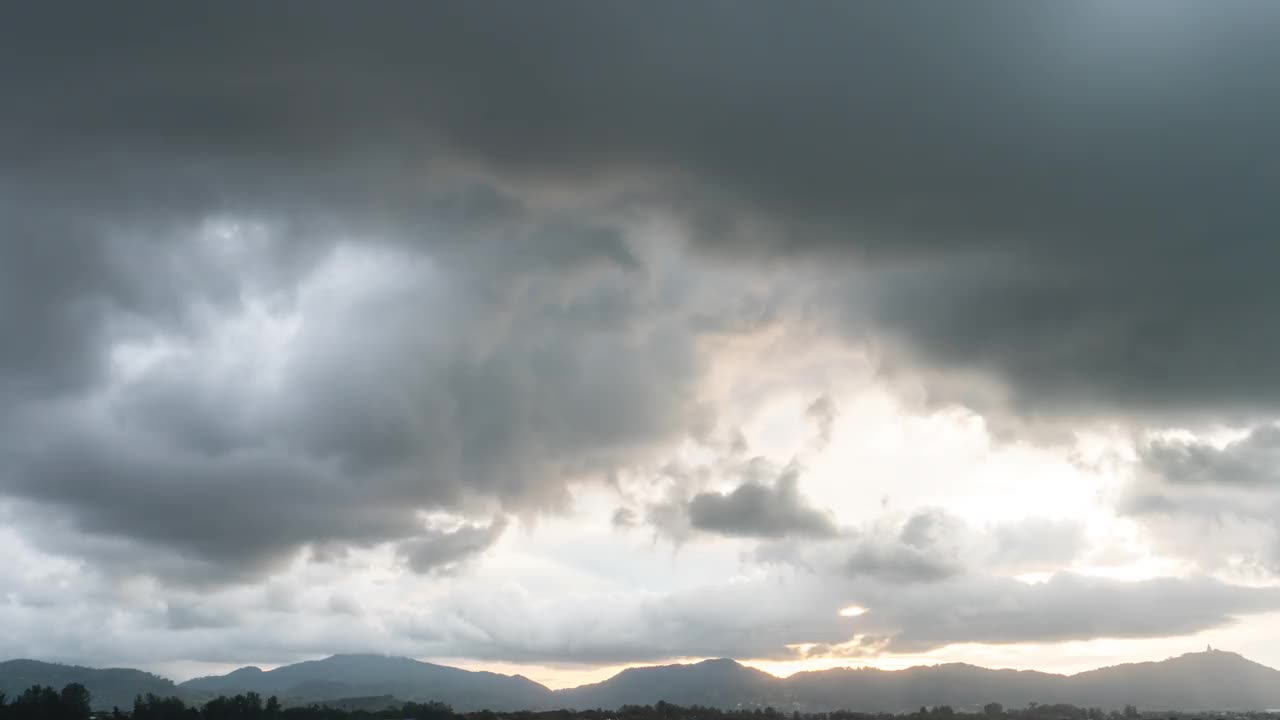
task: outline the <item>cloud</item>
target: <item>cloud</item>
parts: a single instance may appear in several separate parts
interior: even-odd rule
[[[913,547],[895,544],[884,547],[866,545],[858,547],[847,560],[846,571],[852,576],[871,576],[898,583],[929,582],[939,581],[960,573],[963,569],[951,564],[948,558],[932,556]]]
[[[239,620],[233,613],[221,609],[205,607],[194,604],[185,604],[170,602],[167,605],[167,617],[168,627],[175,630],[210,629],[221,629],[234,626]]]
[[[901,527],[897,537],[885,542],[874,536],[865,538],[857,544],[844,566],[845,572],[854,577],[866,575],[894,582],[935,582],[963,572],[968,559],[963,556],[964,548],[962,535],[969,530],[959,519],[938,510],[925,510],[910,516]]]
[[[1050,571],[1069,566],[1081,555],[1088,545],[1082,525],[1078,522],[1030,517],[1020,521],[999,524],[990,529],[994,535],[995,548],[988,561],[988,567],[1001,572],[1017,574],[1021,573]]]
[[[636,526],[638,520],[635,511],[629,508],[623,507],[615,510],[612,516],[611,523],[615,528],[626,529]]]
[[[1096,638],[1128,638],[1177,636],[1226,625],[1241,615],[1275,609],[1280,598],[1275,589],[1235,587],[1206,578],[1160,579],[1137,582],[1125,582],[1060,573],[1044,584],[1026,584],[1011,579],[997,580],[971,579],[936,588],[936,594],[912,593],[890,605],[887,595],[882,601],[884,619],[867,621],[869,634],[890,636],[889,648],[895,652],[918,652],[963,642],[997,643],[1050,642]]]
[[[899,583],[936,582],[975,571],[1008,574],[1061,569],[1069,566],[1085,547],[1082,529],[1078,523],[1030,517],[1020,521],[1000,523],[987,527],[977,527],[937,508],[926,508],[909,515],[894,535],[892,529],[880,523],[855,538],[851,553],[842,567],[849,576],[868,576]]]
[[[696,529],[728,536],[771,538],[787,536],[831,537],[838,531],[830,514],[808,506],[800,495],[798,490],[799,470],[793,466],[786,468],[771,487],[749,481],[726,493],[707,492],[695,495],[689,503],[687,510],[691,526]]]
[[[926,652],[957,643],[1044,643],[1101,638],[1140,638],[1182,635],[1228,625],[1245,616],[1280,608],[1280,596],[1275,589],[1232,586],[1202,577],[1128,582],[1060,573],[1044,584],[1029,584],[1012,579],[978,575],[952,578],[936,584],[900,584],[863,578],[858,580],[803,573],[741,580],[644,598],[620,597],[604,603],[581,597],[555,606],[503,591],[458,609],[474,633],[453,637],[470,657],[546,662],[635,662],[719,654],[739,658],[797,659],[808,644],[827,644],[847,655]],[[853,603],[868,609],[857,617],[841,617],[837,611]],[[536,632],[523,631],[531,622],[539,626]]]
[[[330,596],[328,604],[328,608],[330,612],[341,615],[358,616],[362,614],[363,609],[360,603],[355,598],[339,593],[335,593]]]
[[[964,577],[1009,576],[1032,572],[1051,572],[1069,568],[1087,547],[1082,526],[1077,522],[1036,517],[984,525],[967,521],[940,508],[924,507],[903,516],[891,512],[859,527],[848,528],[822,542],[803,543],[789,540],[764,544],[756,549],[755,558],[764,564],[793,566],[808,572],[837,574],[857,580],[869,580],[896,585],[931,584]]]
[[[806,410],[806,416],[816,423],[818,431],[818,436],[816,444],[820,449],[826,447],[830,444],[834,424],[837,414],[836,408],[829,395],[825,394],[815,399]]]
[[[240,299],[210,306],[199,293],[160,300],[191,304],[186,310],[141,305],[130,312],[103,310],[115,322],[140,326],[80,352],[100,355],[92,382],[42,390],[25,387],[0,417],[5,465],[0,491],[59,513],[68,521],[51,525],[100,539],[92,544],[40,536],[128,573],[154,573],[185,581],[251,579],[278,569],[302,548],[368,545],[411,538],[421,531],[415,512],[439,509],[486,515],[496,509],[541,512],[564,509],[569,483],[604,478],[612,469],[644,462],[706,421],[696,393],[701,364],[679,310],[656,295],[619,236],[589,227],[533,222],[529,229],[507,228],[516,247],[533,233],[520,258],[476,246],[465,251],[331,240],[325,253],[279,288],[246,286]],[[276,237],[269,229],[214,229],[222,240],[272,253]],[[148,546],[115,554],[108,539]],[[187,238],[196,250],[210,237]],[[230,271],[210,264],[212,275]]]
[[[665,499],[651,504],[645,509],[645,519],[658,533],[681,543],[699,534],[736,538],[772,540],[787,538],[821,539],[835,537],[839,532],[831,512],[811,506],[799,492],[800,467],[794,462],[780,469],[762,456],[740,461],[731,456],[722,458],[713,466],[702,466],[690,471],[694,476],[735,477],[739,483],[730,490],[692,492],[702,481],[691,478],[682,468],[670,468],[668,473],[679,480]],[[615,526],[634,522],[635,511],[622,507],[614,515]]]
[[[1225,626],[1252,614],[1280,608],[1275,589],[1231,585],[1201,577],[1126,582],[1061,573],[1037,585],[976,571],[933,583],[901,583],[867,576],[851,578],[828,566],[809,570],[745,568],[731,579],[703,571],[724,562],[710,546],[692,545],[683,552],[693,574],[677,587],[633,592],[634,564],[622,570],[617,584],[588,583],[550,563],[478,564],[469,572],[452,574],[386,573],[396,554],[388,548],[355,549],[350,557],[324,565],[294,564],[272,581],[272,586],[223,586],[155,602],[154,584],[122,587],[20,541],[11,542],[11,572],[0,580],[8,597],[43,597],[42,603],[0,603],[0,637],[15,654],[151,667],[177,659],[236,664],[286,662],[331,652],[372,652],[526,662],[619,663],[717,655],[745,658],[797,659],[807,643],[832,645],[845,655],[916,652],[961,642],[1048,642],[1106,637],[1161,637]],[[215,632],[170,630],[169,606],[237,620]],[[614,554],[627,536],[605,531],[602,549]],[[278,591],[290,597],[294,607],[281,611],[267,600]],[[576,581],[574,593],[537,591],[548,582],[559,588]],[[868,609],[857,617],[842,617],[838,611],[854,604]],[[358,609],[341,599],[360,597]]]
[[[1273,519],[1280,510],[1280,486],[1273,466],[1280,446],[1280,438],[1274,425],[1266,424],[1247,429],[1241,438],[1223,444],[1192,436],[1156,438],[1139,445],[1137,469],[1118,500],[1118,510],[1142,524],[1152,542],[1163,551],[1210,572],[1232,571],[1258,581],[1280,573],[1280,536]]]
[[[422,573],[454,572],[460,564],[488,549],[502,536],[507,526],[507,520],[500,516],[495,518],[486,526],[466,524],[450,530],[434,529],[399,544],[398,552],[415,572]]]
[[[1271,424],[1253,428],[1246,437],[1221,447],[1194,440],[1154,440],[1141,449],[1140,461],[1147,470],[1169,483],[1254,487],[1280,486],[1280,471],[1277,466],[1280,459],[1280,428]]]

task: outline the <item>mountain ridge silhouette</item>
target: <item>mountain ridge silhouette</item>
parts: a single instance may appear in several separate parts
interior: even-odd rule
[[[1210,649],[1155,661],[1124,663],[1065,675],[1034,670],[992,669],[965,663],[946,663],[891,670],[863,666],[799,672],[783,678],[723,657],[692,663],[629,667],[600,682],[555,691],[523,676],[468,670],[392,655],[340,654],[265,670],[253,665],[177,683],[152,674],[125,668],[99,669],[26,660],[0,661],[0,691],[15,694],[31,684],[84,683],[94,695],[94,706],[108,708],[139,693],[173,694],[197,702],[217,695],[256,692],[294,703],[335,701],[355,697],[391,696],[399,700],[442,701],[461,711],[617,707],[628,704],[651,704],[661,701],[728,708],[771,705],[781,709],[898,712],[935,704],[971,709],[993,701],[1013,708],[1037,701],[1116,709],[1130,703],[1149,710],[1262,710],[1280,707],[1280,671],[1230,652]]]

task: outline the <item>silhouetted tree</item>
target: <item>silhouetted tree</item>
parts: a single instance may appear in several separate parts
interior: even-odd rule
[[[60,695],[60,716],[65,720],[84,720],[90,716],[90,705],[91,695],[84,685],[77,683],[70,683],[63,688]]]

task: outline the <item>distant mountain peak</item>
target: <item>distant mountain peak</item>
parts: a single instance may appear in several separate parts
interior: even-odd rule
[[[744,667],[737,661],[735,659],[722,657],[703,660],[694,664],[701,666],[729,666]]]
[[[1171,660],[1192,663],[1211,664],[1220,666],[1235,665],[1245,665],[1265,667],[1249,659],[1238,653],[1231,651],[1212,648],[1202,651],[1188,652]]]
[[[1192,651],[1184,654],[1183,656],[1202,656],[1231,657],[1245,659],[1243,656],[1236,652],[1217,648],[1208,647],[1203,651]]]
[[[662,665],[653,665],[628,667],[613,677],[627,676],[632,677],[643,675],[665,674],[685,672],[700,673],[714,672],[725,673],[740,671],[764,673],[756,669],[745,666],[732,658],[713,658],[690,663],[674,663]]]
[[[1210,667],[1232,667],[1249,666],[1270,669],[1235,652],[1214,648],[1208,648],[1205,650],[1188,652],[1157,661],[1139,661],[1102,667],[1091,670],[1082,671],[1079,675],[1128,668],[1177,667],[1199,666]]]

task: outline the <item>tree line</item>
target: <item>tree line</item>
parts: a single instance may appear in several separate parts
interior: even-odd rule
[[[0,720],[83,720],[90,715],[90,693],[81,683],[67,684],[61,691],[49,686],[34,685],[10,700],[4,693],[0,693]]]
[[[391,704],[382,710],[352,710],[319,703],[284,708],[276,696],[265,698],[253,692],[232,696],[219,696],[200,705],[189,705],[179,697],[161,697],[151,694],[136,697],[132,708],[115,708],[109,712],[91,713],[91,694],[82,684],[72,683],[59,690],[37,684],[12,699],[0,692],[0,720],[205,720],[1130,720],[1167,716],[1163,713],[1143,715],[1133,705],[1111,712],[1065,704],[1030,704],[1025,708],[1007,709],[998,703],[989,703],[979,711],[961,711],[948,706],[924,707],[909,713],[868,713],[849,711],[790,713],[771,707],[724,709],[698,706],[681,706],[661,701],[652,705],[627,705],[617,709],[496,712],[488,710],[460,713],[441,702]],[[1232,713],[1232,717],[1246,716],[1255,720],[1277,720],[1279,713]],[[1168,720],[1197,720],[1214,714],[1189,715],[1175,712],[1167,715]]]

